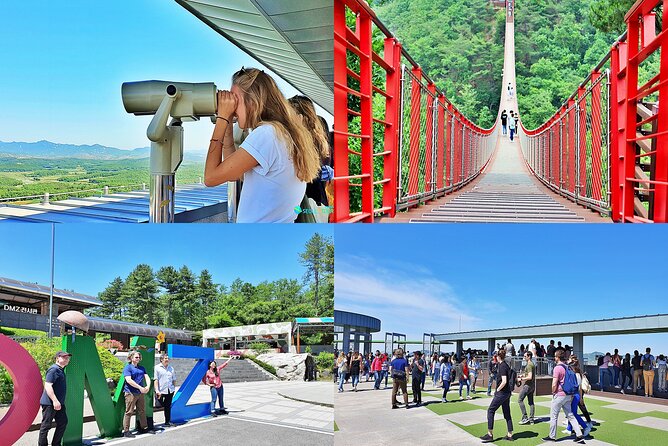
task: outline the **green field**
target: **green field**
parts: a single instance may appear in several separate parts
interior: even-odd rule
[[[81,197],[99,195],[105,186],[112,188],[125,187],[120,190],[139,189],[143,183],[149,184],[149,159],[104,160],[89,160],[69,158],[61,159],[17,158],[0,158],[0,199],[48,194],[71,193],[65,196],[52,197],[51,200],[64,199],[73,196]],[[203,174],[204,166],[202,162],[184,161],[177,172],[176,177],[177,184],[195,184]]]

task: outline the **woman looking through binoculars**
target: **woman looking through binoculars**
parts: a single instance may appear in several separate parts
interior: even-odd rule
[[[243,178],[244,182],[239,203],[237,222],[264,222],[291,223],[297,218],[294,210],[300,203],[305,194],[306,184],[318,176],[320,169],[320,157],[311,135],[280,91],[273,79],[262,71],[254,68],[242,69],[233,75],[231,91],[217,91],[217,116],[205,166],[204,181],[208,187]],[[241,129],[253,130],[237,150],[234,144],[232,126],[234,118]]]

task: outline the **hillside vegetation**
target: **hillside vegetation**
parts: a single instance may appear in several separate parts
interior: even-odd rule
[[[402,42],[407,50],[457,107],[476,123],[484,127],[491,127],[497,113],[501,88],[505,29],[504,11],[493,8],[489,2],[481,0],[375,0],[371,2],[378,16]],[[604,13],[613,4],[618,4],[620,10],[625,7],[623,0],[521,0],[516,2],[515,32],[517,87],[520,111],[527,127],[534,128],[551,116],[609,50],[621,27],[618,16],[610,17]]]

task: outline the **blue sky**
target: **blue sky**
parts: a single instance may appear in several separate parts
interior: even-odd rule
[[[49,0],[25,0],[17,2],[3,2],[3,10],[0,16],[0,82],[3,92],[0,102],[0,141],[36,141],[45,139],[61,143],[84,144],[99,144],[127,149],[147,146],[146,129],[151,117],[136,117],[125,112],[121,102],[120,87],[123,82],[154,79],[196,82],[215,82],[219,89],[228,89],[231,75],[243,65],[261,67],[259,63],[227,41],[172,0],[119,0],[109,1],[71,0],[60,2]],[[210,119],[185,124],[185,149],[207,149],[212,130]],[[287,97],[297,94],[296,90],[281,80],[279,85]],[[331,120],[324,110],[318,110],[321,114]]]
[[[415,225],[376,225],[371,226],[336,226],[335,308],[378,317],[382,322],[381,332],[375,337],[382,340],[385,331],[404,333],[411,339],[421,340],[424,332],[445,333],[461,330],[493,328],[663,313],[668,313],[668,276],[666,272],[666,254],[668,250],[668,228],[663,226],[601,225]],[[626,352],[641,347],[651,346],[668,354],[668,334],[623,336],[585,337],[585,352],[608,350],[616,347]],[[486,344],[470,343],[471,348],[486,348]]]
[[[283,278],[303,279],[304,270],[297,260],[307,241],[316,231],[325,236],[333,236],[333,227],[329,225],[279,225],[147,225],[73,224],[69,225],[56,225],[56,249],[55,286],[95,296],[117,276],[125,278],[138,263],[148,263],[155,270],[170,265],[178,268],[185,265],[198,274],[203,269],[208,269],[216,283],[229,284],[238,277],[253,284]],[[0,276],[48,285],[50,281],[51,225],[0,224],[0,239],[3,243],[0,258]]]

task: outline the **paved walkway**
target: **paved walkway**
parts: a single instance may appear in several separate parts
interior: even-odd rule
[[[391,409],[391,388],[378,390],[373,390],[373,382],[361,382],[357,392],[350,391],[350,384],[344,386],[345,392],[335,394],[335,421],[339,430],[335,432],[335,445],[365,446],[374,446],[392,444],[401,445],[414,443],[410,440],[415,437],[417,444],[423,444],[426,439],[428,444],[446,444],[454,446],[465,445],[480,445],[480,440],[425,407],[412,407],[407,410],[402,407],[398,409]],[[440,401],[440,399],[425,394],[422,401]],[[425,385],[426,392],[432,391],[431,383]],[[336,392],[335,385],[330,385],[332,392]]]
[[[333,421],[334,408],[321,405],[333,400],[330,382],[306,382],[266,381],[264,382],[236,383],[225,384],[225,404],[230,414],[213,419],[193,420],[182,426],[166,430],[156,438],[149,434],[138,437],[138,439],[159,438],[163,441],[168,440],[170,444],[195,444],[188,441],[184,443],[171,441],[171,432],[178,432],[185,427],[204,420],[209,420],[216,423],[224,423],[227,418],[245,421],[243,429],[252,429],[258,432],[257,438],[268,441],[258,443],[242,441],[246,444],[265,444],[282,445],[303,444],[291,442],[292,434],[285,437],[273,435],[290,429],[298,431],[310,432],[327,440],[331,437],[334,428]],[[106,441],[97,437],[99,431],[95,422],[84,423],[84,438],[86,442],[98,444],[114,444],[124,441],[118,439]],[[189,401],[190,404],[210,401],[210,393],[207,386],[200,385]],[[33,431],[25,434],[16,444],[20,446],[31,446],[37,443],[38,431]],[[163,412],[155,412],[154,422],[158,429],[164,421]],[[312,401],[319,404],[295,401],[280,395],[299,395],[303,401]],[[84,415],[92,415],[92,409],[86,399],[84,406]],[[197,437],[199,429],[187,429]],[[209,428],[216,432],[217,427],[211,426]],[[243,437],[235,436],[236,440],[241,441]],[[319,441],[311,444],[328,444]],[[36,423],[42,419],[38,415]],[[178,438],[183,434],[174,435]]]

